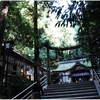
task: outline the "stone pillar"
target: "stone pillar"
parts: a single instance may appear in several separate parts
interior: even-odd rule
[[[47,63],[48,75],[48,85],[51,84],[51,80],[50,69],[50,59],[49,52],[49,48],[47,48]]]

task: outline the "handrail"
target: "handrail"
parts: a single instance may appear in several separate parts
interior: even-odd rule
[[[100,98],[100,79],[97,74],[95,70],[93,69],[94,82],[98,93],[99,95]]]
[[[34,82],[34,83],[25,89],[21,92],[11,99],[11,100],[16,99],[27,99],[31,97],[32,95],[32,88],[34,84],[35,86],[36,82]],[[41,86],[42,84],[43,88],[48,85],[47,82],[47,75],[44,75],[41,79],[40,77]]]

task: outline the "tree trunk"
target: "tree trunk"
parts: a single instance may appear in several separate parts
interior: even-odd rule
[[[0,11],[0,53],[1,55],[1,50],[2,46],[3,38],[5,27],[6,22],[6,18],[8,11],[9,1],[2,1]]]
[[[35,43],[35,60],[34,73],[34,80],[35,82],[38,78],[38,74],[39,60],[39,42],[38,35],[37,22],[37,1],[34,1],[34,29],[35,37],[34,35]]]
[[[6,18],[8,11],[9,1],[3,1],[1,2],[0,13],[0,55],[1,57],[2,46],[4,33],[6,22]],[[5,66],[1,66],[0,69],[0,86],[2,82],[3,72],[3,67]]]

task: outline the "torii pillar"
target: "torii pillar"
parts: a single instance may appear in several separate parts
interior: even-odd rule
[[[47,71],[48,75],[48,85],[51,84],[51,80],[50,69],[50,59],[49,52],[49,48],[47,46],[47,67],[48,73]]]

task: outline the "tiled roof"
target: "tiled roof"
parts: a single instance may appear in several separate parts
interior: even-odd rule
[[[66,71],[72,69],[76,64],[81,65],[82,65],[87,68],[90,68],[92,65],[90,61],[86,61],[86,59],[79,59],[77,60],[73,60],[67,61],[59,62],[59,64],[57,68],[52,70],[53,72]]]

